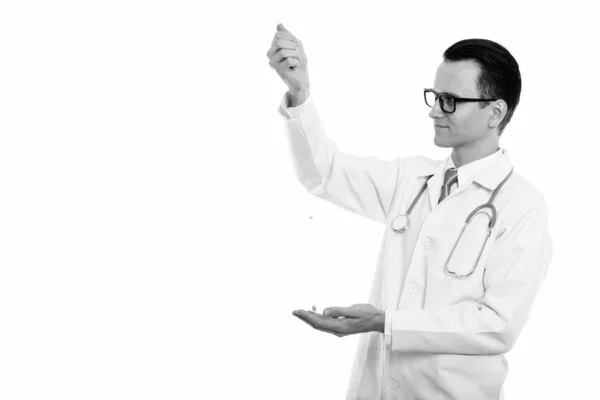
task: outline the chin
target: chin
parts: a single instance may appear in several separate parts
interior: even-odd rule
[[[447,138],[442,137],[436,134],[434,137],[434,143],[437,147],[446,148],[451,148],[453,147],[453,143]]]

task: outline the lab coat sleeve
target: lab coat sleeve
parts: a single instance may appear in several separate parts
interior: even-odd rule
[[[392,312],[388,310],[385,310],[384,325],[384,336],[385,344],[387,345],[391,345],[392,334],[391,327],[392,316]]]
[[[298,107],[288,107],[288,91],[280,103],[279,112],[284,117],[288,139],[297,177],[301,184],[312,194],[340,207],[379,222],[385,222],[392,203],[400,173],[403,169],[404,159],[384,160],[369,156],[350,155],[339,151],[337,147],[325,134],[324,128],[311,95]]]
[[[498,241],[490,251],[483,280],[486,294],[477,301],[460,303],[437,309],[399,310],[391,312],[391,343],[392,351],[468,354],[500,354],[508,352],[513,346],[525,323],[537,293],[545,278],[554,248],[548,230],[547,207],[543,198],[539,205],[522,214]]]

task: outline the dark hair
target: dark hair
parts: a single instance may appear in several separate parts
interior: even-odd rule
[[[499,44],[490,40],[482,39],[467,39],[455,43],[444,52],[443,56],[446,61],[454,61],[473,60],[481,69],[478,79],[477,87],[482,97],[487,98],[495,98],[504,100],[507,105],[507,114],[499,126],[500,135],[510,120],[520,100],[521,85],[521,78],[518,63],[506,48]],[[481,102],[480,107],[486,106],[490,102]]]

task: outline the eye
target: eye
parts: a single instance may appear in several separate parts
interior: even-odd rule
[[[452,96],[444,94],[440,95],[440,96],[445,104],[450,108],[453,108],[454,106],[454,99]]]

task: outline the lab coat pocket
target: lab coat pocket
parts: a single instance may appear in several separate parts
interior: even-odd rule
[[[495,239],[496,228],[489,232],[489,218],[485,215],[475,215],[470,223],[457,229],[455,237],[429,264],[432,268],[430,269],[426,300],[426,307],[436,307],[454,304],[465,301],[476,301],[484,295],[483,275],[487,257]]]
[[[485,400],[490,399],[498,399],[503,384],[506,376],[507,369],[507,365],[502,355],[488,355],[484,354],[476,355],[448,354],[440,354],[436,356],[438,363],[437,367],[438,375],[438,384],[442,387],[446,388],[446,393],[442,398],[471,399],[480,399]]]

